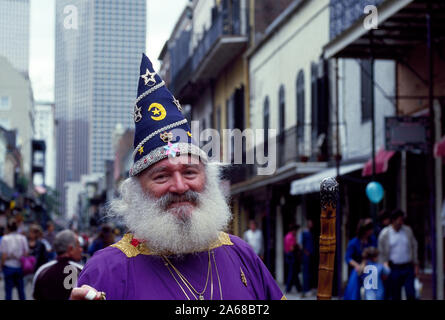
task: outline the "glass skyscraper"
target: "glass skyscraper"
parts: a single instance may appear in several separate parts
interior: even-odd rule
[[[30,0],[0,0],[0,56],[5,56],[15,69],[27,75],[29,70],[29,50],[30,28]]]
[[[139,75],[139,66],[142,54],[145,50],[146,32],[146,0],[56,0],[55,104],[58,127],[57,132],[57,189],[64,194],[64,182],[79,181],[82,174],[103,173],[105,168],[105,160],[113,159],[112,133],[117,124],[121,124],[124,128],[133,127],[132,106],[136,98]],[[62,204],[66,201],[62,195]]]

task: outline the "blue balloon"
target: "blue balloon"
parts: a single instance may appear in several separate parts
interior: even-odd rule
[[[384,190],[382,186],[379,182],[371,181],[366,187],[366,194],[369,200],[373,203],[379,203],[383,198],[384,194]]]

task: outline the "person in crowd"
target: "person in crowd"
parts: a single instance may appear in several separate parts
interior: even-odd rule
[[[292,291],[294,284],[298,292],[302,292],[302,287],[299,279],[300,263],[301,252],[300,247],[296,241],[296,236],[299,226],[295,224],[290,224],[288,233],[284,236],[284,250],[285,260],[287,267],[286,294]]]
[[[264,251],[263,236],[262,231],[257,228],[257,224],[255,220],[250,220],[249,223],[249,229],[244,232],[243,238],[253,249],[256,254],[263,260],[264,256]]]
[[[46,225],[46,230],[44,234],[44,238],[48,241],[51,246],[53,246],[53,245],[55,238],[56,235],[54,223],[52,221],[48,221]]]
[[[110,299],[144,299],[167,300],[173,299],[202,300],[252,300],[281,299],[285,297],[262,261],[248,244],[240,238],[225,232],[231,218],[230,208],[221,186],[221,165],[209,161],[208,157],[193,138],[186,120],[181,112],[181,105],[168,90],[162,80],[155,72],[147,56],[143,55],[142,59],[137,101],[134,109],[135,133],[133,165],[129,172],[130,176],[120,186],[120,197],[111,201],[108,215],[110,219],[121,219],[128,231],[119,242],[98,251],[87,262],[80,275],[77,288],[72,289],[71,299],[87,299],[91,300]]]
[[[36,270],[48,261],[47,248],[42,241],[43,231],[39,224],[33,224],[29,226],[28,235],[28,242],[30,254],[36,258],[36,263],[34,271]]]
[[[52,260],[56,257],[56,253],[54,249],[53,248],[53,243],[56,235],[54,223],[52,221],[48,221],[46,225],[46,230],[44,234],[43,240],[47,249],[48,260]]]
[[[308,218],[307,223],[307,227],[300,233],[298,242],[302,250],[302,262],[303,284],[303,290],[302,297],[305,297],[312,288],[313,280],[313,274],[314,256],[314,249],[313,226],[313,220]]]
[[[22,268],[20,258],[28,254],[28,243],[26,237],[17,232],[17,222],[12,218],[7,225],[8,234],[3,237],[0,244],[1,260],[1,264],[4,276],[5,288],[5,300],[12,300],[12,291],[15,286],[18,291],[19,300],[25,300],[26,298],[24,287],[24,277]]]
[[[364,300],[385,300],[385,286],[384,281],[388,276],[390,272],[389,268],[381,263],[378,262],[378,258],[379,254],[378,249],[374,247],[368,247],[363,250],[363,262],[362,275],[361,279],[363,284],[364,290]]]
[[[376,235],[378,236],[382,230],[390,224],[390,213],[388,210],[384,209],[385,210],[380,211],[378,215],[378,225]]]
[[[363,219],[359,221],[357,229],[356,237],[352,238],[348,243],[345,255],[345,260],[349,269],[349,275],[347,287],[346,286],[344,297],[345,300],[360,300],[360,295],[361,281],[359,276],[363,270],[362,259],[364,249],[368,247],[377,247],[377,242],[374,235],[373,226],[371,219]]]
[[[401,300],[401,293],[402,287],[404,287],[407,299],[412,300],[416,299],[416,295],[414,285],[415,278],[419,271],[418,264],[417,241],[411,228],[404,224],[404,212],[396,208],[391,214],[391,224],[383,229],[380,234],[378,240],[379,256],[380,262],[390,267],[391,271],[387,281],[388,285],[388,298],[392,300]]]
[[[361,269],[362,254],[364,249],[368,247],[377,247],[377,242],[373,230],[373,225],[371,219],[360,220],[357,230],[357,235],[349,241],[347,247],[345,257],[346,262],[349,268],[349,273],[353,269],[360,273]]]
[[[114,238],[114,234],[112,229],[111,226],[104,224],[103,226],[102,224],[100,231],[98,235],[93,241],[89,247],[88,250],[88,255],[93,256],[95,252],[113,244],[115,242]]]
[[[49,262],[41,266],[36,272],[33,279],[33,284],[32,289],[34,300],[68,300],[72,290],[77,284],[77,279],[83,267],[79,262],[82,257],[82,248],[79,242],[78,236],[70,230],[63,230],[56,234],[53,244],[54,248],[57,255],[57,259]]]

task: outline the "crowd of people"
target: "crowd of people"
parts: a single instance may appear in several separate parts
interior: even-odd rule
[[[417,242],[411,228],[404,224],[404,212],[398,209],[391,212],[383,209],[379,214],[377,226],[370,218],[361,219],[358,224],[355,237],[349,240],[344,258],[348,268],[348,281],[344,290],[343,299],[348,300],[402,300],[403,292],[406,299],[416,299],[419,295],[415,288],[415,280],[419,271],[417,253]],[[313,232],[313,221],[308,219],[306,228],[302,229],[298,224],[290,224],[284,238],[285,286],[285,292],[290,293],[295,288],[302,298],[314,293],[316,285],[317,270],[316,261],[316,251]],[[257,229],[256,223],[252,220],[249,225],[249,229],[244,233],[244,240],[251,245],[255,252],[262,258],[264,253],[262,232]]]
[[[76,285],[77,277],[86,261],[97,251],[110,245],[119,239],[119,231],[104,223],[97,231],[93,230],[89,233],[80,233],[75,230],[63,229],[57,232],[54,223],[50,221],[45,226],[45,231],[38,223],[25,224],[19,216],[8,219],[6,228],[2,228],[0,235],[0,247],[1,267],[4,285],[5,300],[12,300],[13,290],[17,289],[18,297],[21,301],[27,299],[25,288],[27,284],[32,285],[32,298],[36,300],[53,300],[68,299],[72,288]],[[70,278],[70,269],[65,268],[72,265],[74,274]]]
[[[415,300],[417,296],[414,284],[419,271],[417,253],[417,242],[411,228],[404,224],[404,212],[397,209],[392,212],[382,211],[379,216],[379,225],[376,229],[371,219],[360,220],[357,230],[356,236],[349,241],[345,256],[345,260],[349,268],[349,276],[344,295],[344,300],[402,300],[402,287],[407,300]]]
[[[294,286],[302,299],[315,293],[316,280],[314,276],[316,272],[316,259],[315,246],[313,232],[313,221],[308,218],[305,228],[300,228],[299,224],[291,224],[288,229],[289,230],[285,236],[283,241],[284,251],[285,271],[286,275],[285,280],[285,291],[287,294],[291,292]],[[257,255],[263,260],[264,258],[264,239],[262,233],[258,228],[254,219],[249,222],[249,229],[244,232],[243,238],[252,248]],[[303,278],[300,281],[300,272]]]

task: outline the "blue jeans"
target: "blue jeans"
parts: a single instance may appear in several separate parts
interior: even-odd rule
[[[387,280],[388,287],[388,294],[390,300],[401,300],[401,290],[403,286],[405,288],[406,296],[408,300],[413,300],[416,298],[415,295],[414,281],[415,277],[414,266],[413,264],[406,264],[402,265],[390,265],[391,272]]]
[[[21,300],[26,300],[25,296],[24,285],[23,276],[24,278],[23,272],[21,268],[15,268],[11,267],[3,266],[4,279],[5,283],[5,300],[12,300],[12,289],[17,286],[19,298]]]
[[[312,278],[311,271],[312,273],[311,266],[312,268],[311,260],[311,256],[304,255],[303,258],[302,262],[303,280],[303,292],[305,293],[309,291],[310,291],[312,283]]]
[[[286,284],[286,293],[288,293],[291,291],[293,286],[295,285],[298,292],[302,291],[301,285],[298,276],[298,271],[296,263],[298,263],[298,261],[296,261],[294,253],[290,252],[292,253],[285,253],[285,261],[287,265],[288,272]]]

